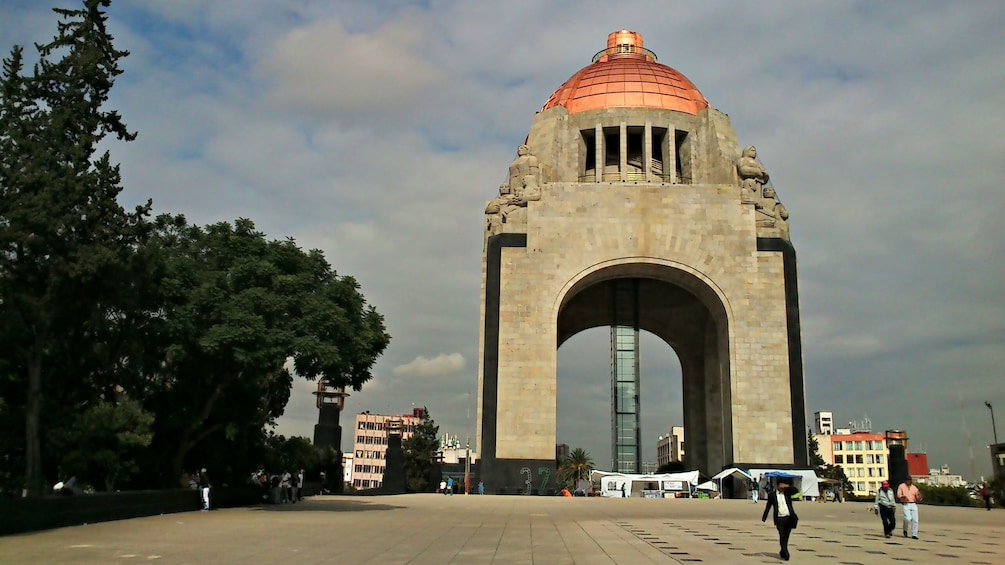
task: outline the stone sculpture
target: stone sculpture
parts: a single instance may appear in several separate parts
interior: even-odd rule
[[[502,232],[502,225],[526,222],[526,208],[528,202],[541,200],[541,168],[538,160],[527,145],[521,145],[518,149],[516,158],[509,166],[509,182],[500,186],[499,197],[489,202],[484,213],[487,215],[486,228],[491,234]]]
[[[741,198],[743,202],[758,204],[761,197],[761,189],[765,183],[769,181],[769,175],[763,166],[756,161],[757,152],[755,146],[749,146],[743,149],[741,156],[737,164],[737,171],[741,181]]]

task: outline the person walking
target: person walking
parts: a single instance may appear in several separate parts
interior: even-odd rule
[[[767,503],[762,516],[762,522],[766,521],[769,512],[773,511],[773,517],[774,523],[779,533],[780,550],[779,554],[782,560],[787,561],[791,558],[788,549],[788,543],[791,531],[797,527],[798,519],[793,507],[789,483],[784,479],[779,479],[776,489],[767,496]]]
[[[207,468],[202,468],[198,476],[198,488],[201,496],[202,506],[202,511],[209,511],[210,507],[210,483],[208,477]]]
[[[908,526],[911,525],[911,537],[918,540],[919,518],[917,503],[921,501],[922,497],[917,487],[913,484],[913,480],[911,476],[907,476],[904,483],[900,484],[897,490],[897,499],[902,504],[903,510],[903,536],[908,538]]]
[[[881,487],[877,492],[874,502],[873,509],[881,518],[885,537],[890,539],[896,526],[895,513],[896,504],[897,504],[893,490],[890,487],[889,481],[882,481]]]
[[[443,480],[441,480],[439,484],[439,490],[442,494],[446,495],[446,489],[447,483]]]
[[[453,479],[452,477],[448,477],[447,482],[447,494],[448,496],[453,494]]]
[[[480,480],[478,483],[477,487],[477,491],[479,495],[484,495],[485,491],[485,487],[484,482]]]
[[[755,505],[758,501],[759,495],[759,487],[756,481],[751,480],[749,483],[749,487],[750,495],[752,500]]]
[[[984,501],[987,512],[991,510],[991,489],[989,483],[985,482],[982,487],[981,491],[981,495]]]

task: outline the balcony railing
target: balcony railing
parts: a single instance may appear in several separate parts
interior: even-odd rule
[[[617,172],[603,173],[601,181],[610,183],[623,182],[643,183],[648,182],[644,172],[630,171],[626,173],[625,181],[622,182],[621,173]],[[652,173],[652,183],[667,183],[688,185],[692,184],[692,178],[685,176],[678,176],[675,183],[672,175]],[[582,183],[598,183],[596,174],[587,174],[578,176],[578,181]]]

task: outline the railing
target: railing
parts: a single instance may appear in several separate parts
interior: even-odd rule
[[[607,48],[596,53],[593,57],[592,62],[595,63],[606,57],[610,59],[622,57],[629,58],[645,58],[653,62],[657,62],[657,57],[655,53],[646,48],[633,45],[620,45],[613,47]]]
[[[626,173],[626,180],[622,181],[621,173],[617,172],[609,173],[604,173],[600,182],[617,183],[615,182],[628,182],[643,183],[648,182],[644,172],[630,171]],[[691,177],[683,176],[677,176],[675,183],[672,175],[658,174],[654,172],[652,175],[652,183],[666,183],[688,185],[693,184]],[[578,181],[582,183],[594,183],[598,182],[595,174],[587,174],[578,176]]]

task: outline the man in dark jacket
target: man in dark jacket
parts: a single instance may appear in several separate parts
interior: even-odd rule
[[[780,558],[788,562],[790,555],[787,547],[791,530],[796,528],[798,521],[792,502],[790,484],[784,479],[779,479],[777,487],[767,498],[767,503],[762,518],[762,522],[766,521],[769,511],[773,511],[774,523],[779,532],[780,552]]]

